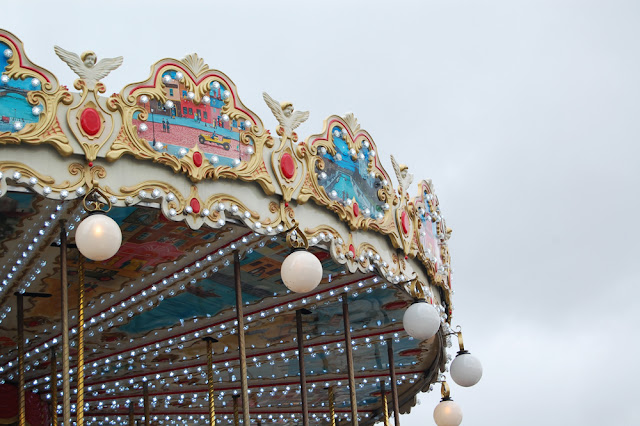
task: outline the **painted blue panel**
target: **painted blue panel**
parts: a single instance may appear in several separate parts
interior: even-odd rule
[[[0,82],[0,132],[16,132],[21,129],[24,125],[37,122],[40,118],[40,114],[34,115],[33,109],[33,105],[29,104],[26,98],[28,91],[37,90],[41,89],[40,82],[36,79],[27,79],[23,80],[15,79],[8,79],[4,76]],[[8,64],[6,55],[4,53],[9,47],[7,44],[0,42],[0,69],[4,72]]]
[[[365,214],[366,210],[369,210],[368,217],[375,219],[377,214],[384,214],[383,203],[378,199],[377,190],[383,187],[380,179],[371,176],[367,171],[370,158],[370,150],[363,146],[358,153],[363,154],[355,160],[350,156],[348,144],[342,136],[340,127],[336,126],[331,130],[333,137],[333,142],[336,148],[336,155],[327,153],[323,155],[325,167],[322,171],[326,174],[326,178],[320,179],[319,184],[324,187],[329,196],[345,206],[348,200],[355,200],[358,204],[361,214]]]

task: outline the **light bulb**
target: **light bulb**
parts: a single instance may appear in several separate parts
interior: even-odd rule
[[[281,276],[284,283],[290,290],[299,293],[306,293],[316,288],[321,281],[323,271],[321,263],[315,255],[305,250],[297,250],[286,257],[281,267]]]
[[[79,250],[86,258],[96,261],[100,261],[108,259],[117,253],[122,243],[122,234],[120,228],[116,222],[104,213],[97,213],[89,216],[80,223],[76,231],[76,244]]]

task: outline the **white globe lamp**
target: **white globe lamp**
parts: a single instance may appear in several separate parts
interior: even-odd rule
[[[80,223],[76,231],[75,241],[78,249],[82,255],[91,260],[100,261],[108,259],[115,255],[121,246],[122,240],[122,234],[120,228],[116,222],[104,213],[98,212],[91,214]]]
[[[281,267],[281,276],[284,283],[291,291],[298,293],[306,293],[316,288],[322,279],[323,270],[322,265],[318,258],[307,250],[296,250],[286,257]]]
[[[432,305],[421,299],[414,302],[405,312],[403,318],[403,324],[406,331],[410,336],[420,341],[428,339],[434,336],[440,328],[440,319],[438,313]]]
[[[454,382],[463,387],[469,387],[478,383],[482,376],[482,365],[478,359],[465,350],[460,350],[451,364],[450,369],[451,376]]]
[[[459,405],[449,398],[447,397],[442,400],[436,407],[433,414],[436,425],[441,426],[458,426],[461,424],[463,416]]]

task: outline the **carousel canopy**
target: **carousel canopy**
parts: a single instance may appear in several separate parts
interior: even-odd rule
[[[62,418],[66,399],[75,414],[81,407],[86,424],[125,424],[130,413],[139,421],[145,415],[145,399],[149,399],[150,424],[207,424],[210,420],[208,385],[213,384],[216,422],[233,423],[234,411],[248,409],[253,422],[303,424],[299,356],[304,356],[308,413],[313,423],[350,422],[353,414],[347,355],[351,353],[357,416],[362,424],[373,424],[384,416],[383,397],[391,391],[389,353],[393,354],[400,411],[409,412],[419,391],[428,390],[445,366],[451,307],[450,261],[447,246],[450,230],[446,226],[431,181],[420,181],[415,197],[406,192],[414,176],[392,157],[397,185],[381,164],[375,142],[352,115],[327,117],[319,133],[302,139],[294,131],[309,115],[263,94],[280,125],[272,133],[241,100],[231,79],[193,54],[181,60],[165,59],[153,65],[150,76],[108,97],[101,79],[120,65],[122,58],[100,60],[93,51],[79,55],[56,47],[56,53],[79,75],[71,90],[58,82],[54,75],[29,61],[18,38],[0,29],[0,299],[0,377],[5,384],[19,384],[19,327],[24,333],[24,388],[48,404],[57,399],[57,415]],[[104,248],[97,237],[75,237],[79,225],[97,207],[115,222],[123,238],[114,255],[105,260],[86,259],[76,247]],[[323,269],[320,285],[305,293],[294,293],[282,282],[281,265],[294,249],[305,249],[318,259]],[[418,298],[433,306],[442,325],[436,335],[420,341],[408,335],[403,324],[404,311]],[[68,372],[64,365],[64,316],[68,317]],[[238,317],[236,286],[239,276],[242,316]],[[212,349],[212,381],[208,377],[208,344]],[[18,293],[24,302],[23,320],[18,320]],[[244,358],[246,362],[246,399],[242,387]],[[64,377],[69,373],[70,391],[64,396]],[[68,296],[68,310],[62,313],[63,294]],[[245,358],[238,349],[242,333]],[[52,297],[32,297],[31,293],[45,293]],[[78,380],[78,362],[85,376]]]

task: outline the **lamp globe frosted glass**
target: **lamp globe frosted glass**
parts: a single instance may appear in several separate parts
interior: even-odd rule
[[[305,250],[297,250],[286,257],[281,267],[281,276],[284,283],[291,291],[298,293],[306,293],[316,288],[319,284],[322,278],[323,271],[321,263],[315,255]]]
[[[460,408],[458,404],[451,400],[442,400],[436,407],[433,414],[435,422],[438,426],[458,426],[461,424],[463,416]]]
[[[77,228],[75,238],[77,247],[81,254],[90,260],[99,261],[105,260],[110,258],[118,252],[122,242],[122,234],[119,226],[115,221],[105,214],[101,213],[97,213],[89,216],[82,221]]]
[[[440,326],[440,318],[434,307],[430,304],[423,301],[416,301],[405,312],[403,318],[403,324],[407,333],[412,337],[419,340],[425,340],[434,336],[437,332]]]
[[[454,382],[463,387],[469,387],[478,383],[482,376],[482,366],[479,360],[468,352],[462,351],[457,355],[451,364],[450,369],[451,376]]]

